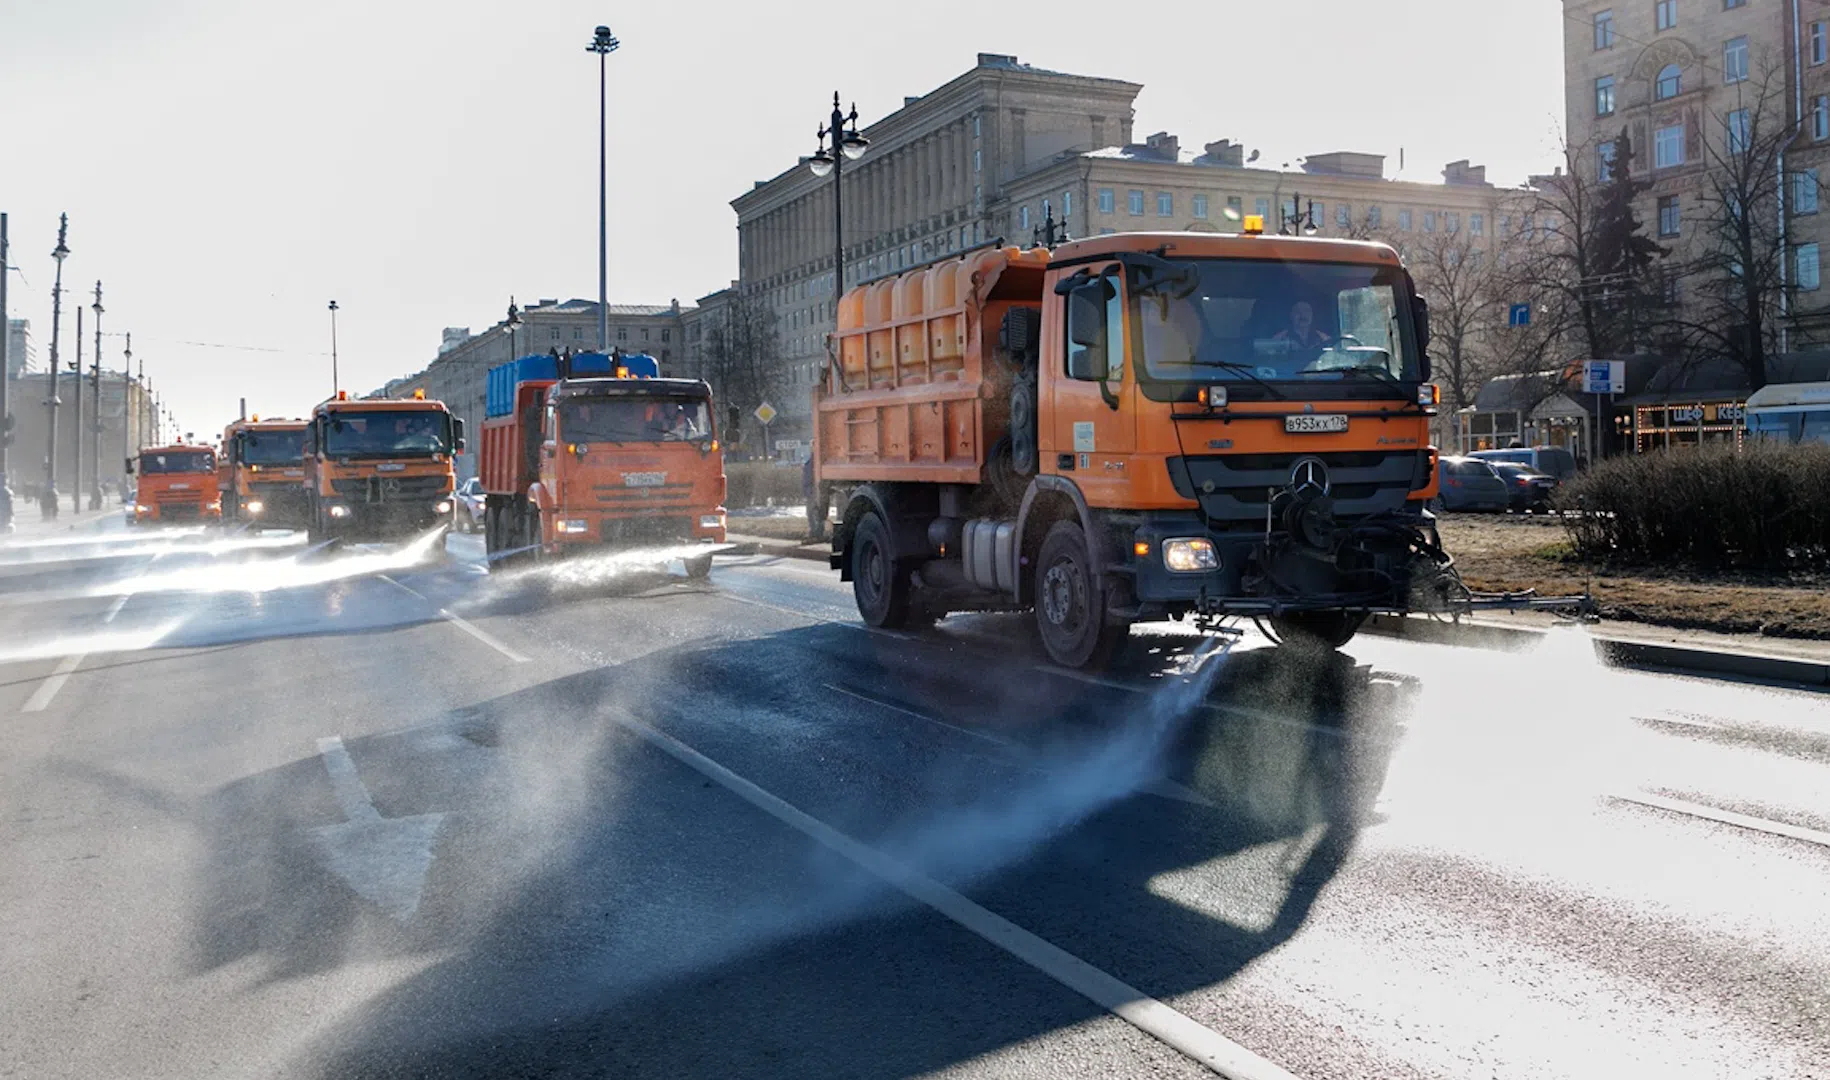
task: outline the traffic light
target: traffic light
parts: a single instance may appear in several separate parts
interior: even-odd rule
[[[735,445],[741,442],[741,410],[735,406],[730,406],[727,411],[728,421],[725,434],[727,444]]]
[[[0,446],[10,447],[14,439],[15,418],[9,411],[0,422]]]

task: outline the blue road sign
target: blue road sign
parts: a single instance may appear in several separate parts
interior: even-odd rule
[[[1530,305],[1526,303],[1509,305],[1509,326],[1516,327],[1525,327],[1530,325]]]

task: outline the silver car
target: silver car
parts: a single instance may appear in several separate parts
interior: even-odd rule
[[[1449,511],[1487,511],[1504,513],[1509,507],[1510,492],[1507,483],[1489,462],[1470,457],[1442,457],[1438,469],[1439,493],[1433,505],[1438,509]]]
[[[456,527],[462,531],[469,533],[479,533],[484,529],[485,495],[479,478],[473,477],[462,482],[457,489],[455,495],[458,505],[455,517]]]

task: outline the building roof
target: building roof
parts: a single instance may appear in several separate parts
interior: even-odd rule
[[[544,300],[521,309],[523,316],[531,313],[552,314],[595,314],[598,306],[595,300],[574,298],[562,301]],[[680,307],[677,302],[667,304],[607,304],[608,313],[613,316],[651,316],[675,314],[688,308]]]

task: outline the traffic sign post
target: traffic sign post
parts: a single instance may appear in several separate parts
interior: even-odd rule
[[[1526,303],[1510,304],[1508,315],[1508,325],[1512,327],[1528,327],[1530,323],[1530,305]]]
[[[778,410],[765,400],[752,413],[763,426],[763,444],[765,458],[771,457],[768,429],[773,420],[779,415]]]
[[[1599,459],[1602,450],[1601,411],[1601,402],[1604,395],[1609,399],[1610,412],[1612,397],[1624,389],[1625,375],[1625,364],[1621,361],[1590,361],[1583,363],[1583,391],[1595,395],[1595,417],[1590,464]]]

